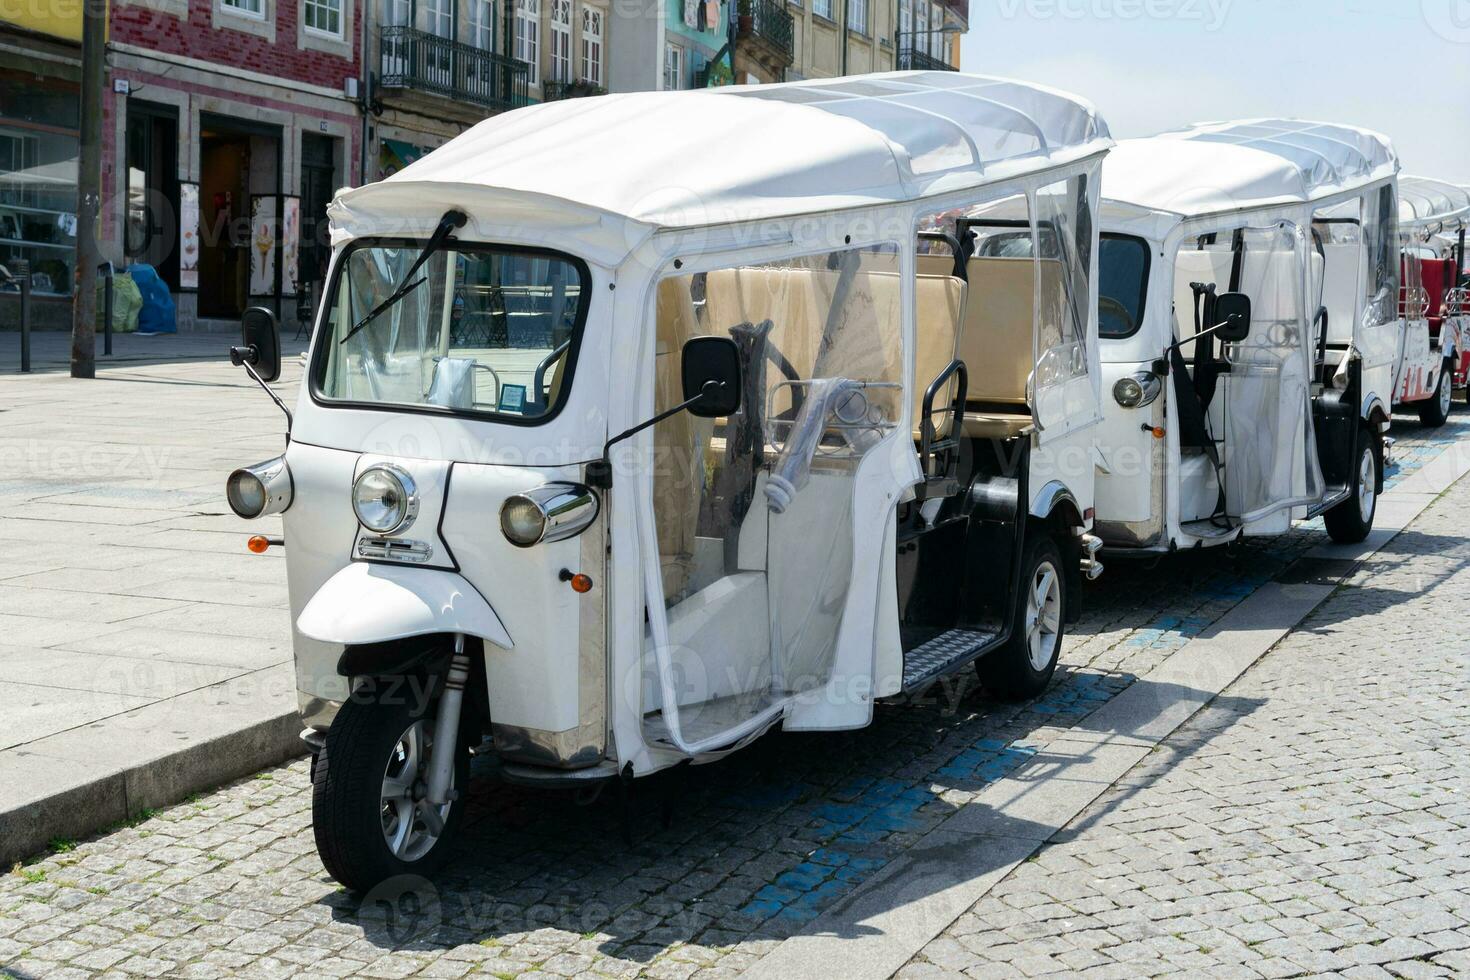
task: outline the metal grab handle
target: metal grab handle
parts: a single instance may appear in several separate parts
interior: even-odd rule
[[[950,378],[958,375],[956,398],[952,401],[950,434],[946,442],[954,440],[961,426],[968,393],[968,372],[963,360],[955,359],[943,370],[927,388],[922,404],[920,428],[920,464],[927,477],[935,435],[932,417],[934,399]]]

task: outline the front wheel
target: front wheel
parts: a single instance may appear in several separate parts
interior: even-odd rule
[[[1381,437],[1375,429],[1365,425],[1360,435],[1359,460],[1354,468],[1350,496],[1323,514],[1326,528],[1332,540],[1344,544],[1354,544],[1364,541],[1373,527],[1381,475],[1382,446]]]
[[[1418,412],[1421,423],[1428,427],[1439,427],[1446,423],[1452,408],[1453,398],[1453,364],[1447,360],[1442,368],[1434,395],[1429,400],[1419,403]]]
[[[431,805],[426,799],[429,760],[438,747],[433,744],[434,718],[422,708],[400,703],[350,699],[337,714],[314,766],[312,807],[313,829],[318,852],[329,875],[352,891],[364,892],[399,874],[431,875],[442,864],[463,817],[464,803],[451,792],[450,802],[433,808],[434,814],[425,816]],[[469,755],[465,745],[456,746],[452,788],[462,794],[469,780]]]
[[[1011,638],[1004,645],[977,661],[977,671],[984,687],[1000,699],[1017,701],[1036,697],[1046,689],[1055,671],[1065,632],[1065,612],[1067,608],[1067,581],[1060,548],[1051,536],[1037,533],[1025,546]]]

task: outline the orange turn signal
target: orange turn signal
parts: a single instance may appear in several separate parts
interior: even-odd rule
[[[1155,426],[1150,429],[1151,433],[1155,439],[1163,439],[1166,434],[1166,430],[1160,426]]]
[[[270,539],[263,535],[254,535],[249,538],[247,542],[247,547],[250,552],[257,554],[262,554],[266,552],[270,545]]]
[[[564,567],[559,574],[559,579],[570,584],[571,588],[579,594],[584,594],[590,591],[593,585],[591,577],[583,573],[573,573]]]

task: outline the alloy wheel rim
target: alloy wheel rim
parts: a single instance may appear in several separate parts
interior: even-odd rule
[[[390,852],[398,859],[407,862],[419,860],[438,843],[439,835],[431,830],[424,817],[424,811],[432,805],[425,799],[428,755],[432,747],[427,721],[420,719],[409,725],[393,746],[385,770],[380,797],[380,816],[382,833]],[[440,825],[447,821],[452,802],[436,807]]]
[[[1358,500],[1360,512],[1360,518],[1366,523],[1372,519],[1376,502],[1376,478],[1374,454],[1369,446],[1363,450],[1360,465],[1358,492]]]
[[[1028,586],[1025,625],[1029,660],[1033,669],[1039,672],[1046,670],[1056,652],[1061,623],[1061,591],[1060,574],[1051,562],[1045,561],[1039,564]]]
[[[1438,394],[1439,405],[1443,414],[1448,415],[1452,408],[1453,386],[1450,382],[1448,370],[1441,373]]]

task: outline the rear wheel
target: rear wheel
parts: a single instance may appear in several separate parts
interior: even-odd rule
[[[314,766],[312,812],[315,843],[328,874],[352,891],[363,892],[398,874],[431,875],[443,863],[463,817],[464,804],[451,791],[449,803],[434,808],[426,799],[429,760],[438,747],[433,744],[434,719],[426,710],[394,702],[348,700],[335,718]],[[466,746],[456,746],[451,789],[463,793],[469,779],[469,756]]]
[[[983,685],[997,697],[1007,700],[1023,700],[1038,696],[1046,689],[1055,671],[1065,633],[1065,612],[1067,608],[1067,582],[1061,550],[1050,535],[1037,533],[1025,544],[1012,636],[1005,644],[977,662],[977,671]]]
[[[1447,360],[1443,365],[1435,392],[1431,399],[1418,404],[1418,413],[1422,424],[1429,427],[1438,427],[1443,425],[1447,420],[1452,408],[1453,398],[1453,364]]]
[[[1372,530],[1381,475],[1382,445],[1381,437],[1375,428],[1365,425],[1361,433],[1358,460],[1353,471],[1351,494],[1323,515],[1329,536],[1338,543],[1351,544],[1362,542]]]

